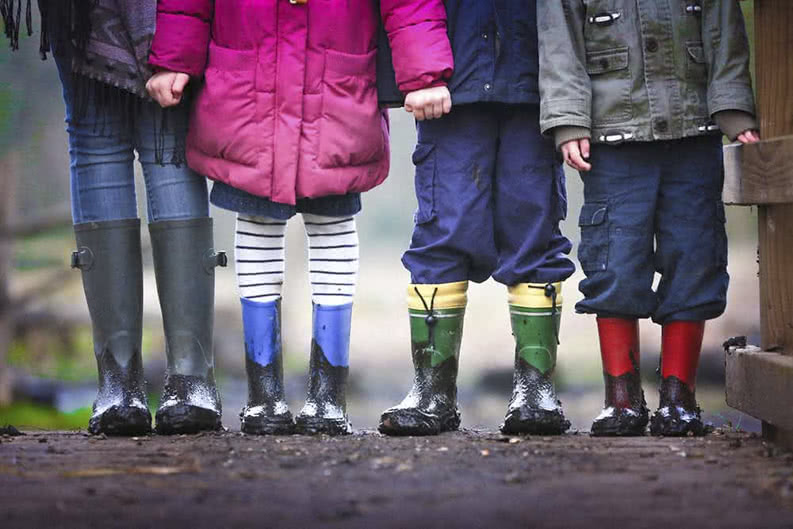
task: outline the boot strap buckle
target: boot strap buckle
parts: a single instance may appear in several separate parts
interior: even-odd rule
[[[205,257],[204,267],[207,273],[212,273],[213,269],[217,267],[227,267],[228,263],[228,258],[226,252],[222,251],[216,252],[214,249],[209,251]]]
[[[94,256],[91,250],[86,247],[82,247],[71,253],[71,268],[75,269],[79,269],[83,271],[87,271],[91,269],[94,263]]]

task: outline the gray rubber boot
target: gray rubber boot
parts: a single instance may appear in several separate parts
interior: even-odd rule
[[[81,270],[85,294],[92,322],[94,349],[98,370],[98,391],[88,429],[92,434],[125,435],[142,435],[151,431],[151,417],[148,407],[141,353],[142,331],[142,275],[140,222],[137,218],[128,220],[82,223],[74,226],[77,248],[72,257],[72,267]]]
[[[156,277],[166,341],[167,368],[163,393],[155,421],[155,430],[161,434],[195,433],[206,430],[217,430],[221,428],[221,406],[214,376],[213,337],[215,266],[226,266],[225,253],[216,253],[213,248],[213,223],[210,217],[186,220],[161,221],[149,224],[153,251]]]

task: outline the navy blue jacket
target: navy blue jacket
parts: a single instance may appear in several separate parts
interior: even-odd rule
[[[536,0],[446,0],[448,31],[454,56],[454,74],[448,85],[455,105],[480,102],[494,102],[518,104],[539,104],[538,73],[538,44],[536,14]],[[381,103],[391,105],[400,105],[402,100],[393,80],[393,73],[390,67],[390,52],[387,48],[387,39],[381,38],[380,45],[378,81]]]

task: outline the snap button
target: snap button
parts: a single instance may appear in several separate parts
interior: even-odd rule
[[[484,88],[484,90],[488,92],[491,91],[492,87],[493,86],[489,83],[485,83]]]
[[[646,45],[646,50],[649,52],[653,53],[657,51],[658,51],[659,47],[657,40],[653,38],[651,38],[647,40]]]
[[[668,122],[665,120],[659,120],[656,124],[656,129],[660,132],[666,132],[668,129]]]

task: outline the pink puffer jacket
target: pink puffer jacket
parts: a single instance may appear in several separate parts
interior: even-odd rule
[[[387,177],[389,162],[389,136],[387,114],[378,107],[376,84],[376,46],[379,15],[390,38],[398,86],[403,93],[441,84],[452,75],[453,58],[446,32],[446,15],[442,0],[309,0],[304,4],[293,4],[288,0],[158,0],[157,29],[149,62],[158,68],[187,73],[203,81],[195,101],[187,144],[188,164],[198,172],[242,190],[286,204],[294,204],[297,199],[366,191],[381,183]]]

